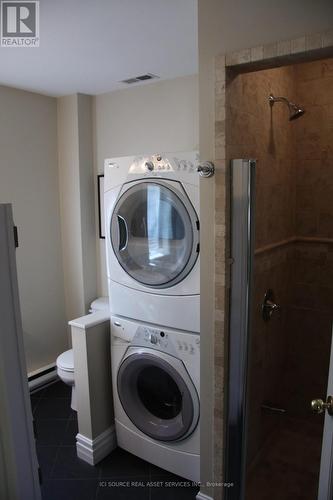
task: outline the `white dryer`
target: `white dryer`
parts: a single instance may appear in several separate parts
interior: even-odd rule
[[[198,156],[196,152],[187,152],[134,157],[124,157],[105,160],[104,196],[106,229],[107,268],[111,301],[111,313],[153,323],[191,331],[199,332],[200,287],[199,242],[199,177],[197,172]]]
[[[187,333],[145,324],[116,317],[111,317],[111,349],[114,405],[117,442],[119,446],[147,461],[190,480],[198,482],[200,477],[199,386],[200,337],[196,334]]]

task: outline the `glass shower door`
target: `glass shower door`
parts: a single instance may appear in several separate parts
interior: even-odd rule
[[[253,500],[270,498],[285,500],[289,498],[331,500],[333,492],[333,348],[332,344],[326,399],[320,388],[319,394],[314,393],[313,397],[323,397],[323,400],[313,400],[313,407],[320,415],[311,415],[310,399],[302,407],[305,417],[301,418],[291,412],[293,401],[287,400],[288,405],[286,409],[279,407],[278,391],[272,390],[274,360],[271,356],[275,342],[282,334],[281,314],[275,304],[271,289],[265,298],[256,292],[259,290],[254,248],[255,191],[256,165],[252,160],[232,160],[231,210],[232,214],[231,233],[232,260],[229,359],[229,371],[226,460],[225,471],[226,482],[234,482],[234,487],[226,491],[226,499],[231,500]],[[266,358],[266,364],[260,368],[261,378],[258,378],[258,370],[251,373],[259,350],[266,341],[266,351],[262,357]],[[280,373],[280,386],[289,398],[285,382],[286,370]],[[318,365],[310,365],[313,380],[322,367]],[[257,433],[258,425],[264,438],[264,445]],[[281,303],[285,313],[287,309],[285,298]],[[322,427],[324,412],[325,421],[323,434]],[[256,340],[256,335],[260,337],[261,346]],[[302,360],[300,347],[297,356]],[[315,465],[317,474],[311,473]],[[272,279],[270,271],[267,278]],[[292,381],[289,377],[289,387]],[[302,325],[299,330],[302,334]]]

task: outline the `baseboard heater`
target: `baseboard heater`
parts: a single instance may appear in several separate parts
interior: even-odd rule
[[[51,364],[28,374],[28,381],[29,389],[31,393],[41,389],[54,382],[58,379],[56,367],[56,364]]]

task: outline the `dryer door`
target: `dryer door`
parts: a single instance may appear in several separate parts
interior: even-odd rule
[[[129,418],[138,429],[151,438],[161,441],[175,441],[184,439],[193,432],[196,427],[199,416],[199,399],[195,388],[182,362],[178,359],[157,351],[153,354],[147,349],[130,348],[127,355],[120,365],[117,377],[117,386],[119,398],[124,410]]]
[[[193,207],[179,183],[164,182],[155,179],[151,181],[143,181],[126,187],[124,192],[116,203],[111,220],[111,239],[113,250],[122,268],[136,281],[153,288],[164,288],[172,286],[184,279],[193,267],[198,256],[199,246],[199,235],[198,218]]]

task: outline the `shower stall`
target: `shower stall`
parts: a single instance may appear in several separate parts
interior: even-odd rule
[[[329,500],[318,491],[322,455],[324,418],[333,420],[323,405],[317,398],[326,399],[330,360],[333,312],[333,58],[250,72],[229,71],[226,88],[227,157],[231,165],[230,227],[231,255],[231,281],[226,475],[228,480],[237,479],[234,490],[227,492],[227,499],[264,500]]]

